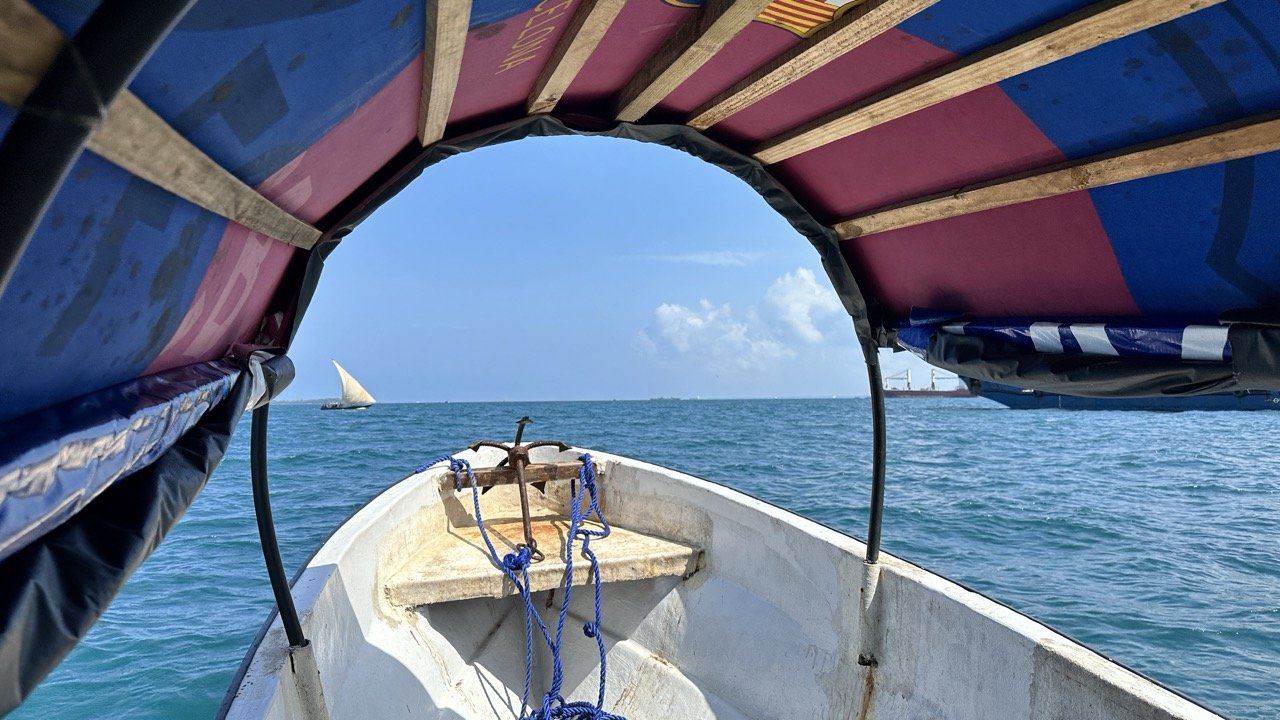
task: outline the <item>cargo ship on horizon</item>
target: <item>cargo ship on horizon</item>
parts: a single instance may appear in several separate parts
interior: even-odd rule
[[[925,388],[912,388],[911,372],[909,369],[895,375],[885,376],[883,386],[885,398],[931,398],[954,397],[971,397],[973,394],[960,376],[946,375],[940,377],[937,370],[931,369],[929,386]],[[951,380],[957,383],[956,387],[946,388],[939,387],[939,379],[945,382]],[[904,380],[904,386],[896,388],[890,386],[894,380]]]

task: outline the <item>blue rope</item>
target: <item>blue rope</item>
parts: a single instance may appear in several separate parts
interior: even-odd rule
[[[541,709],[522,715],[520,720],[627,720],[622,716],[603,711],[606,685],[606,650],[600,629],[602,620],[602,591],[598,560],[590,545],[591,538],[606,538],[612,531],[600,508],[593,462],[589,452],[578,457],[582,464],[578,483],[570,496],[570,525],[566,540],[564,595],[559,613],[554,640],[532,601],[528,578],[531,550],[525,546],[500,558],[484,527],[475,475],[469,462],[444,454],[418,467],[415,472],[419,473],[440,462],[448,461],[454,476],[455,489],[462,490],[461,473],[465,470],[469,480],[477,526],[494,565],[505,574],[519,593],[525,606],[525,682],[522,697],[522,707],[528,707],[532,683],[533,653],[533,628],[536,624],[552,656],[552,681],[550,689],[544,694]],[[563,685],[562,638],[571,598],[573,575],[573,547],[575,538],[581,539],[581,553],[590,561],[594,587],[595,621],[583,624],[583,634],[596,640],[600,661],[599,698],[594,706],[586,701],[567,702],[561,694]],[[602,529],[594,531],[582,523],[593,518],[599,523]]]

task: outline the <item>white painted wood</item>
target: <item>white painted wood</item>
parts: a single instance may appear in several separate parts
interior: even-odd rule
[[[690,578],[664,577],[613,583],[604,586],[604,629],[609,681],[605,709],[632,718],[848,718],[961,720],[1079,718],[1126,720],[1206,720],[1219,717],[1096,654],[1026,617],[901,560],[883,554],[875,575],[866,573],[861,542],[727,488],[656,466],[602,453],[592,453],[607,479],[600,487],[609,521],[643,535],[705,549],[701,567]],[[424,542],[462,524],[471,497],[454,494],[441,465],[407,479],[379,496],[338,530],[310,563],[292,590],[314,651],[331,717],[513,718],[520,714],[524,651],[523,613],[518,596],[434,603],[409,610],[388,599],[387,584],[413,563]],[[301,718],[284,632],[277,621],[256,650],[227,716],[231,718]],[[581,636],[581,623],[592,616],[592,593],[578,590],[574,594],[564,644],[566,698],[594,700],[599,669],[594,641]],[[535,654],[534,703],[548,684],[549,658],[544,650]],[[459,453],[482,467],[497,463],[500,453]],[[551,484],[545,502],[552,508],[568,489]],[[535,461],[572,460],[575,452],[535,455]],[[592,544],[603,560],[611,553],[607,538]],[[857,664],[859,652],[876,656],[871,670]],[[547,592],[534,594],[535,607],[546,607]],[[554,624],[556,610],[548,609],[543,620]]]
[[[411,609],[420,605],[488,597],[499,598],[517,593],[511,582],[495,569],[476,522],[470,490],[455,491],[451,477],[443,478],[438,488],[443,503],[459,502],[461,510],[448,513],[445,527],[416,543],[416,550],[385,582],[389,603]],[[696,571],[702,553],[694,547],[631,531],[613,522],[609,536],[595,541],[596,546],[605,550],[597,553],[602,580],[607,583],[668,577],[687,578]],[[562,588],[566,569],[565,548],[569,525],[568,495],[553,483],[546,484],[547,493],[529,490],[532,537],[546,558],[529,566],[528,585],[533,592]],[[480,500],[487,535],[500,557],[515,552],[524,541],[518,488],[514,484],[492,487]],[[573,579],[575,586],[591,583],[589,565],[578,562]],[[603,529],[597,522],[588,522],[583,526],[595,532]],[[602,472],[597,480],[602,487],[608,480]],[[581,549],[581,540],[575,538],[575,547]]]
[[[477,526],[455,526],[422,545],[401,570],[386,581],[387,597],[391,603],[408,608],[429,604],[486,597],[503,597],[517,593],[514,587],[503,575],[496,573]],[[686,577],[695,573],[700,552],[694,548],[637,533],[614,525],[608,538],[599,543],[610,551],[599,558],[601,579],[608,583],[664,577]],[[566,565],[563,559],[569,523],[562,515],[557,519],[540,519],[532,523],[533,537],[547,558],[529,567],[528,586],[534,592],[562,588]],[[486,520],[486,530],[500,555],[515,552],[517,543],[523,542],[523,524],[516,518],[498,522]],[[589,567],[579,564],[573,578],[575,587],[591,583]],[[515,495],[515,488],[505,487],[493,490],[492,495]],[[519,517],[517,499],[512,512],[502,514],[506,518]],[[596,522],[584,525],[595,532],[603,529]],[[575,540],[575,545],[580,548],[581,540]]]

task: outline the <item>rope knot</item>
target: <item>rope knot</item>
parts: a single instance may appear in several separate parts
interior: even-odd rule
[[[577,458],[584,465],[580,473],[580,477],[585,487],[594,489],[596,480],[593,464],[592,456],[588,453],[584,453]]]
[[[584,635],[589,638],[594,638],[598,635],[599,629],[598,625],[595,623],[588,622],[583,625]]]
[[[510,553],[505,555],[502,562],[504,568],[510,571],[514,572],[522,570],[528,567],[531,556],[531,551],[529,547],[521,545],[518,549],[516,553]]]

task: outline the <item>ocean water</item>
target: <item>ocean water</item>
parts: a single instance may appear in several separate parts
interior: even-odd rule
[[[1280,413],[1012,411],[982,399],[889,400],[889,457],[884,549],[996,598],[1231,718],[1280,719]],[[273,405],[270,444],[273,505],[286,567],[297,568],[345,517],[424,460],[485,437],[509,438],[519,415],[535,418],[527,437],[556,439],[652,461],[735,487],[859,537],[866,531],[870,441],[869,400],[843,399],[378,405],[363,412],[323,412],[315,405]],[[206,489],[157,552],[137,571],[95,629],[10,718],[207,718],[215,712],[243,655],[273,605],[254,525],[248,469],[248,419]]]

